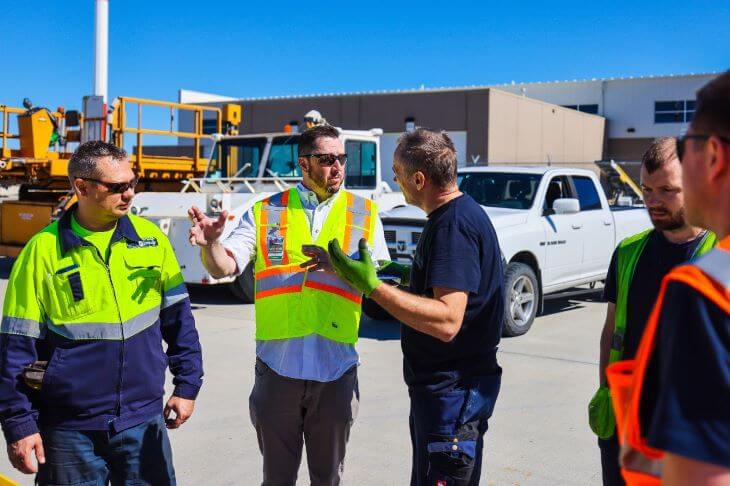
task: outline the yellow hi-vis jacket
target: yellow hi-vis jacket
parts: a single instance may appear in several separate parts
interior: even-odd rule
[[[256,203],[253,210],[256,229],[255,292],[256,340],[269,340],[301,337],[315,333],[334,341],[349,344],[357,342],[362,294],[336,275],[322,271],[307,271],[299,266],[310,258],[302,253],[302,245],[313,244],[325,248],[330,240],[338,238],[344,251],[353,258],[358,257],[358,241],[364,237],[372,247],[377,205],[370,200],[359,197],[343,189],[336,198],[320,233],[313,242],[307,217],[297,190],[292,188]]]

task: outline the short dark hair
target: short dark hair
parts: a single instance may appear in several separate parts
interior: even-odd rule
[[[75,178],[84,178],[99,179],[101,176],[98,166],[98,159],[102,157],[110,157],[116,161],[122,161],[127,159],[127,152],[123,149],[109,143],[101,141],[90,141],[81,144],[77,148],[70,159],[68,166],[68,176],[72,186]]]
[[[449,187],[457,181],[457,159],[456,150],[450,137],[443,131],[439,132],[424,128],[419,128],[411,132],[407,132],[400,136],[394,156],[397,160],[403,164],[406,171],[409,175],[421,170],[430,182],[441,188]]]
[[[697,93],[697,97],[696,108],[691,125],[693,129],[699,133],[714,134],[727,137],[730,136],[730,71],[726,71],[705,85]]]
[[[330,125],[318,125],[303,131],[299,139],[298,148],[298,153],[300,156],[310,154],[316,149],[317,141],[321,138],[339,138],[339,131],[334,127]]]
[[[665,164],[673,159],[677,158],[676,145],[676,140],[672,137],[662,137],[654,139],[654,140],[642,156],[642,164],[650,175],[664,166]]]

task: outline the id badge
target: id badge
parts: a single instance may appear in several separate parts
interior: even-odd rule
[[[281,234],[279,226],[276,226],[269,229],[267,235],[267,247],[269,259],[272,264],[281,263],[283,259],[284,251],[284,239]]]

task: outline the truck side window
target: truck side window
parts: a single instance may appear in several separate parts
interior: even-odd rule
[[[543,208],[545,216],[554,214],[553,205],[555,200],[563,198],[570,198],[572,197],[569,185],[566,176],[558,176],[551,179],[547,189]]]
[[[350,140],[345,142],[345,150],[348,157],[348,161],[345,168],[345,187],[352,188],[366,189],[375,188],[376,182],[376,144],[373,142]]]
[[[577,192],[581,211],[596,210],[602,209],[601,201],[594,182],[591,178],[583,176],[573,176],[572,179]]]

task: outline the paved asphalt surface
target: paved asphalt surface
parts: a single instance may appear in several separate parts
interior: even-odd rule
[[[596,441],[587,424],[587,404],[596,386],[599,336],[605,310],[596,293],[583,297],[548,300],[545,314],[538,318],[527,335],[502,340],[498,357],[504,371],[501,391],[486,439],[482,485],[600,485],[600,463]],[[238,305],[225,288],[191,288],[195,316],[202,341],[205,364],[205,384],[197,401],[195,414],[181,429],[171,432],[178,483],[182,485],[228,485],[261,484],[261,461],[248,410],[248,397],[253,381],[253,367],[255,355],[253,305]],[[408,399],[402,376],[399,324],[363,319],[358,346],[362,364],[359,370],[361,400],[359,413],[349,443],[345,471],[345,485],[408,485],[411,455],[408,427]],[[23,484],[32,484],[32,478],[12,470],[5,457],[0,462],[0,471]],[[4,297],[10,262],[0,257],[0,292]],[[305,458],[298,484],[308,484]]]

